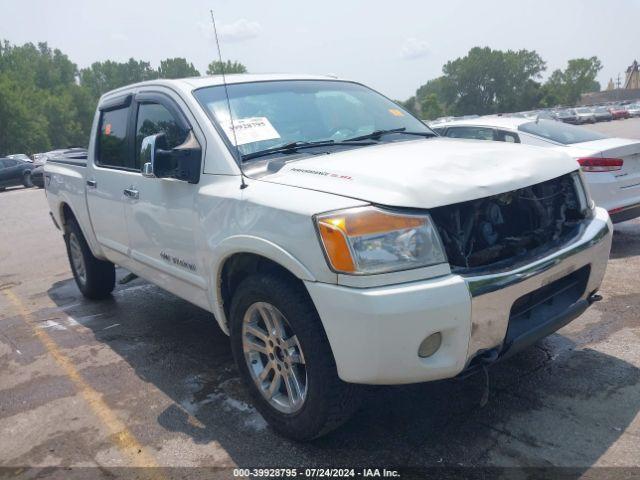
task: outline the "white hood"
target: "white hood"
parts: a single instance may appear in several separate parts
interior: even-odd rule
[[[435,138],[384,144],[343,151],[330,154],[313,156],[289,162],[278,171],[261,177],[261,180],[336,194],[383,205],[403,207],[430,208],[462,202],[502,193],[542,182],[578,169],[577,162],[565,154],[547,149],[495,142]]]

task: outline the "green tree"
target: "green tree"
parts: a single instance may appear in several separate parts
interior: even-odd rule
[[[17,47],[4,40],[0,46],[0,153],[33,153],[59,147],[65,147],[71,144],[87,145],[92,114],[87,114],[95,105],[85,93],[77,81],[77,66],[59,50],[49,48],[46,43],[40,43],[36,46],[30,43]]]
[[[206,74],[208,75],[231,74],[236,74],[247,73],[247,69],[241,62],[227,60],[226,62],[216,61],[212,61],[208,66]]]
[[[439,117],[443,116],[444,111],[441,106],[435,93],[431,93],[424,97],[420,103],[421,113],[421,118],[424,120],[433,120]]]
[[[558,104],[571,105],[575,104],[583,93],[596,91],[600,91],[600,84],[595,80],[598,73],[602,68],[602,64],[596,56],[588,58],[569,59],[566,70],[555,70],[545,84],[545,92],[544,103],[548,105]]]
[[[158,72],[150,66],[149,62],[137,60],[131,58],[126,62],[116,62],[109,60],[102,62],[95,62],[89,67],[80,70],[80,83],[83,87],[87,88],[94,98],[98,98],[105,92],[127,85],[147,80],[158,78]]]
[[[522,110],[533,108],[540,100],[543,94],[539,80],[546,67],[545,61],[534,51],[523,50],[515,51],[504,51],[475,47],[470,50],[466,56],[447,62],[443,68],[443,75],[429,81],[418,89],[416,93],[417,100],[420,105],[426,100],[430,109],[436,104],[443,110],[439,113],[449,115],[484,114]],[[435,95],[435,101],[429,95]]]
[[[165,78],[170,79],[200,76],[199,72],[192,63],[187,62],[186,58],[175,57],[177,58],[168,58],[161,61],[158,70],[159,78]]]
[[[449,109],[456,115],[475,114],[486,114],[532,108],[538,98],[540,85],[537,81],[546,67],[545,63],[536,52],[524,50],[505,52],[488,48],[475,47],[468,52],[467,56],[448,62],[443,68],[444,77],[442,87],[449,102]]]
[[[419,115],[418,108],[416,101],[416,97],[414,96],[405,101],[396,100],[396,103],[401,106],[408,111],[412,113],[417,116]]]

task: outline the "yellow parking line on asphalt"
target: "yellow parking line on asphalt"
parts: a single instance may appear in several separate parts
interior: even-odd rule
[[[72,381],[83,398],[100,421],[107,429],[112,440],[118,448],[131,463],[126,466],[137,467],[157,467],[158,465],[153,456],[149,453],[145,449],[126,426],[115,414],[104,401],[101,394],[94,389],[84,380],[71,361],[60,349],[53,339],[44,330],[35,328],[28,309],[16,294],[10,288],[1,291],[14,306],[21,318],[30,328],[44,346],[50,355]]]

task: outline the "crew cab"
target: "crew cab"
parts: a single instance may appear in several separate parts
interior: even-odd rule
[[[236,75],[232,76],[150,81],[121,88],[101,96],[95,115],[87,159],[53,158],[45,166],[46,192],[53,220],[63,232],[75,281],[86,298],[105,298],[114,289],[115,264],[212,313],[221,329],[229,335],[235,361],[258,410],[278,433],[306,441],[327,433],[347,420],[358,406],[362,384],[406,384],[454,377],[506,358],[575,319],[597,298],[609,254],[612,228],[607,212],[593,205],[576,162],[561,152],[494,142],[473,142],[442,138],[397,104],[360,83],[319,76],[285,75]]]

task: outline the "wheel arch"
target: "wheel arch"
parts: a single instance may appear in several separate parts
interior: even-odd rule
[[[267,240],[257,237],[243,235],[231,237],[221,243],[216,249],[214,256],[217,260],[211,271],[213,272],[213,309],[218,322],[225,333],[229,334],[228,321],[229,308],[234,288],[251,273],[267,271],[277,271],[288,276],[303,285],[303,281],[316,281],[315,276],[296,258],[281,247]]]

